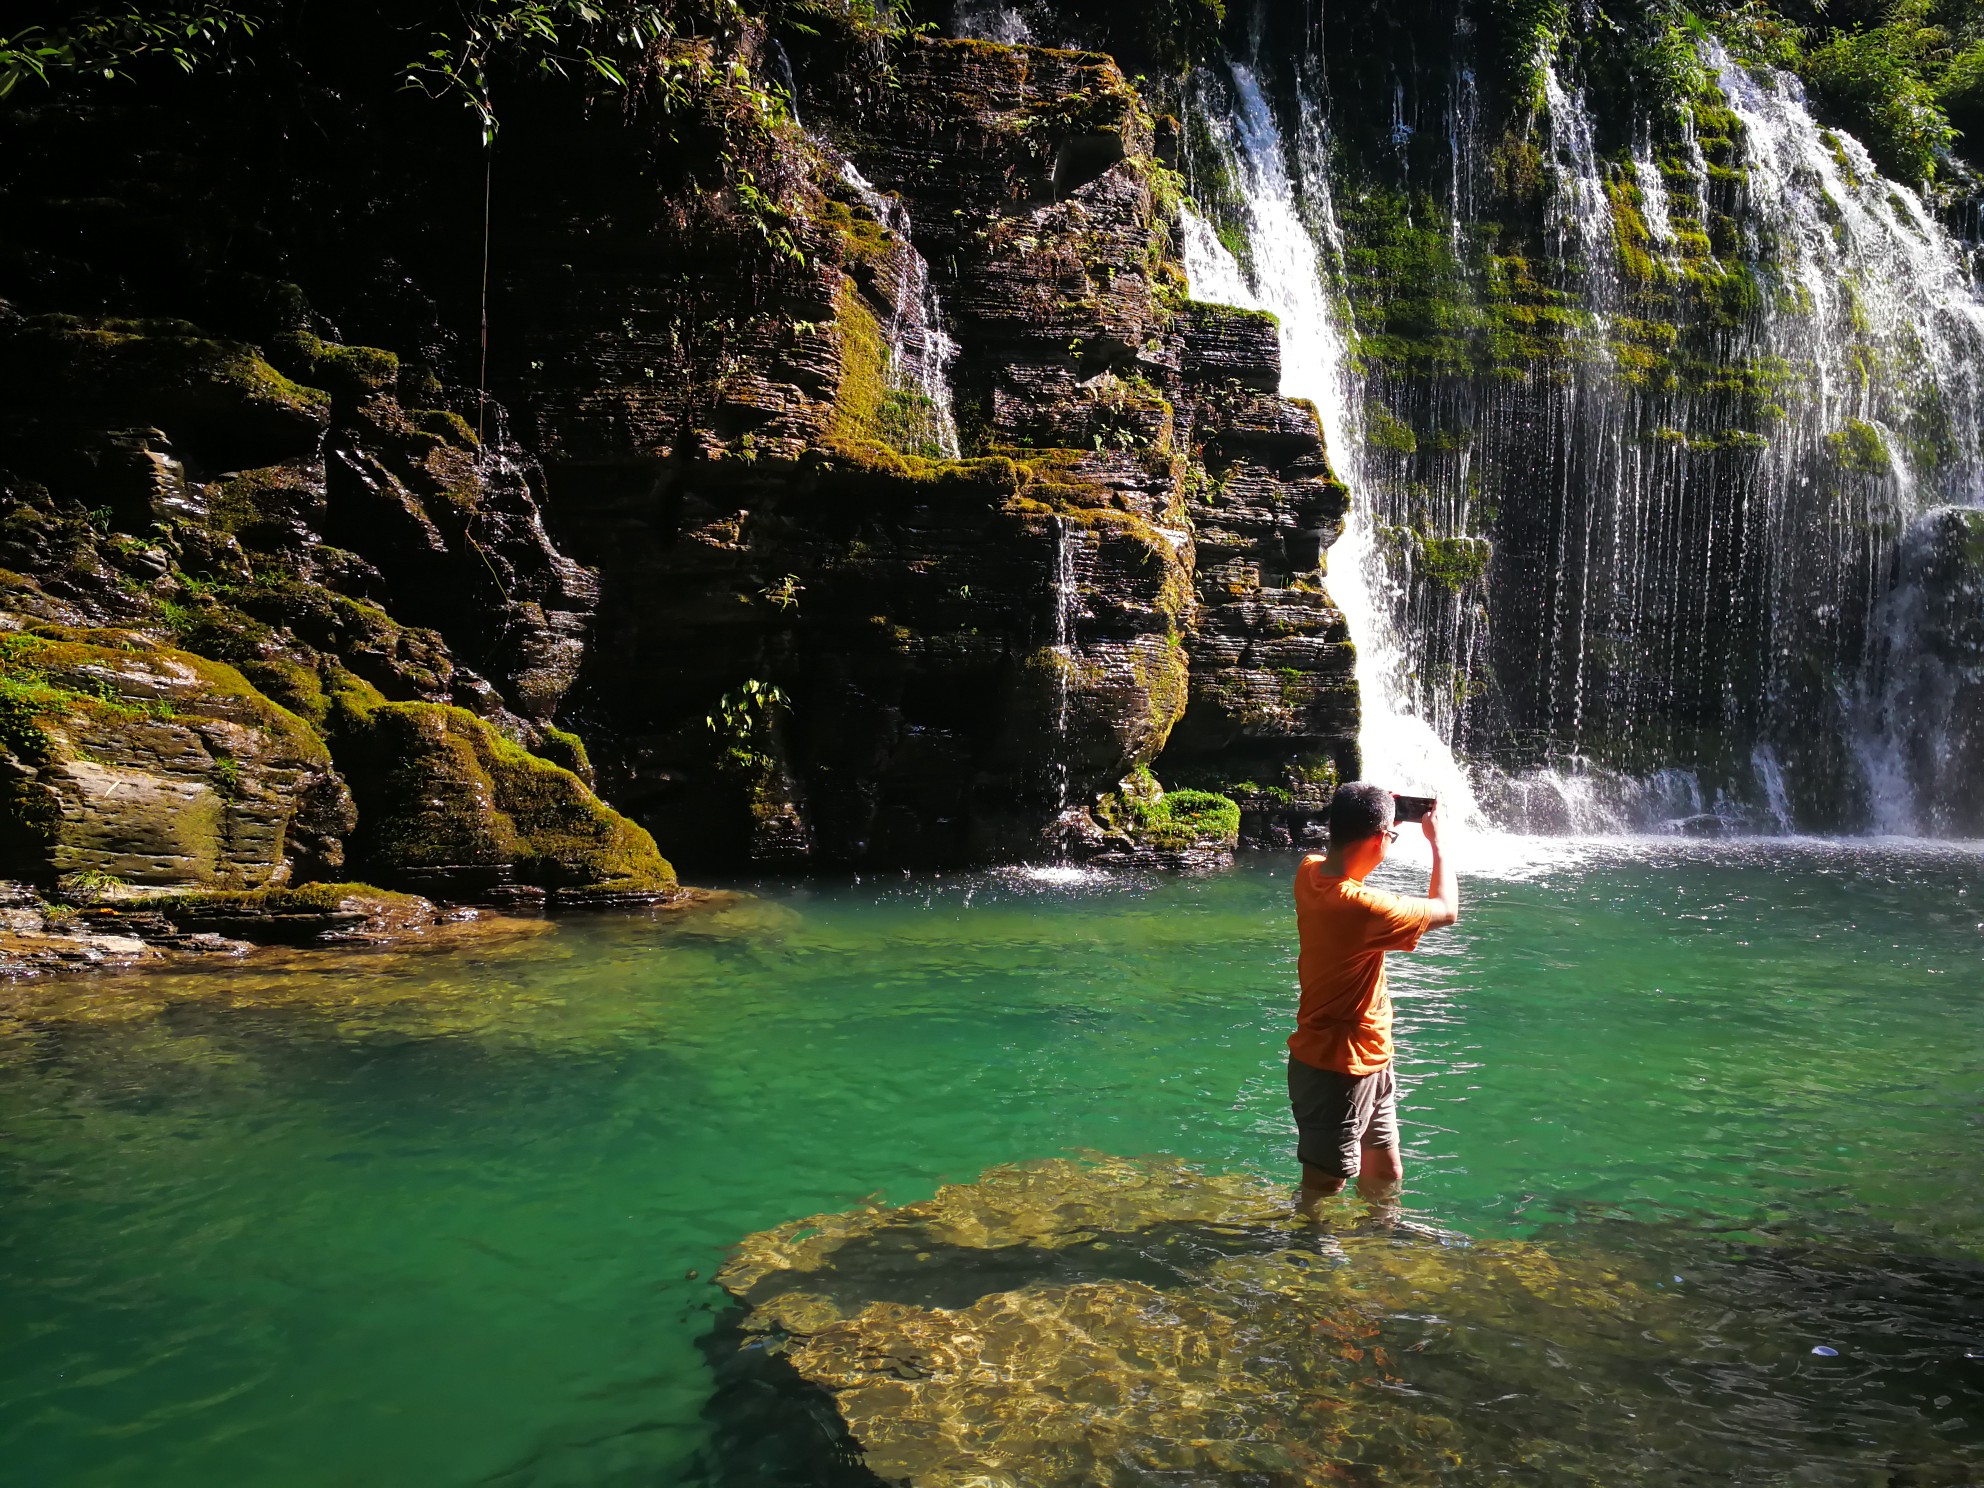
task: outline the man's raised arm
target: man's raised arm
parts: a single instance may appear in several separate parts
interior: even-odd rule
[[[1439,928],[1454,924],[1459,917],[1460,903],[1457,879],[1452,868],[1444,858],[1439,839],[1438,807],[1427,812],[1421,822],[1422,830],[1432,852],[1432,859],[1427,896],[1435,908],[1428,922],[1428,928]]]

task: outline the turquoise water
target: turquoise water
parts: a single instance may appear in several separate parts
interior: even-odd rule
[[[705,1340],[725,1305],[707,1279],[742,1234],[870,1197],[906,1202],[999,1163],[1082,1150],[1176,1154],[1219,1170],[1291,1171],[1282,1060],[1294,972],[1286,861],[1257,860],[1212,878],[1045,881],[1022,873],[760,886],[760,900],[675,919],[593,918],[471,952],[369,956],[19,989],[0,1004],[0,1474],[10,1485],[283,1488],[737,1482],[735,1402],[713,1412]],[[1395,965],[1410,1206],[1432,1224],[1620,1254],[1706,1289],[1698,1337],[1673,1340],[1677,1362],[1705,1356],[1753,1313],[1779,1353],[1680,1382],[1651,1371],[1648,1397],[1679,1388],[1753,1438],[1777,1396],[1842,1422],[1837,1438],[1771,1441],[1756,1471],[1779,1459],[1873,1464],[1840,1482],[1971,1483],[1984,1472],[1984,858],[1962,848],[1634,845],[1563,847],[1510,875],[1466,878],[1466,919]],[[1677,1425],[1666,1482],[1706,1481],[1707,1448]]]

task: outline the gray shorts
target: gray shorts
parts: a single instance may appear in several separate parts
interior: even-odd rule
[[[1298,1132],[1298,1159],[1305,1165],[1345,1179],[1357,1176],[1361,1165],[1361,1148],[1398,1147],[1395,1082],[1391,1065],[1361,1077],[1312,1067],[1290,1055],[1288,1067],[1289,1096]]]

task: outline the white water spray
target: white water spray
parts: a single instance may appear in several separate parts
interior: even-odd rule
[[[1055,793],[1055,813],[1057,820],[1068,806],[1069,773],[1067,739],[1071,693],[1071,674],[1074,664],[1074,624],[1078,595],[1074,563],[1074,538],[1066,519],[1056,515],[1053,520],[1056,547],[1053,584],[1054,596],[1054,639],[1052,647],[1055,698],[1054,727],[1055,746],[1050,755]]]

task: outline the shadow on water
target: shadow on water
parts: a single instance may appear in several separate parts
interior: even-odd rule
[[[705,1449],[686,1477],[685,1488],[883,1488],[884,1480],[871,1471],[829,1392],[803,1379],[768,1335],[746,1331],[747,1307],[736,1304],[721,1311],[700,1343],[714,1382],[703,1413],[708,1428]]]

